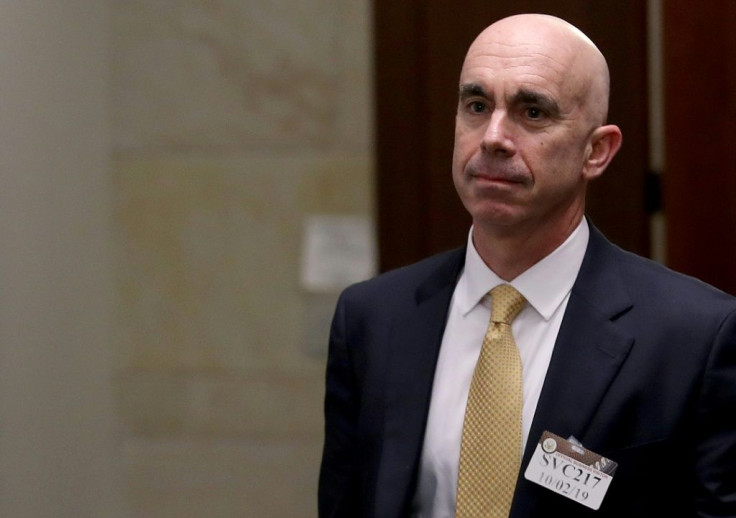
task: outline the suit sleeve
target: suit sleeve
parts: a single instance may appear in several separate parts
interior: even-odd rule
[[[736,517],[736,424],[736,344],[736,311],[734,311],[724,321],[716,336],[713,348],[704,375],[698,408],[696,466],[698,480],[697,508],[700,518]]]
[[[318,503],[320,518],[358,518],[361,514],[359,509],[358,426],[360,399],[354,367],[346,337],[346,306],[344,293],[340,298],[333,320],[330,335],[326,376],[326,390],[324,407],[325,423],[325,439],[319,480]]]

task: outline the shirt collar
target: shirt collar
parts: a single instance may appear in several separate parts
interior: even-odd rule
[[[589,229],[586,219],[582,218],[580,223],[567,239],[558,248],[510,282],[526,299],[545,321],[549,319],[571,291],[584,257],[589,238]],[[468,239],[466,257],[463,275],[457,294],[459,307],[463,314],[466,314],[482,301],[488,292],[496,286],[505,282],[486,265],[478,253],[472,241],[472,227]]]

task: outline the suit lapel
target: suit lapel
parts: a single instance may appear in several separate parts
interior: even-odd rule
[[[586,430],[608,388],[619,371],[634,342],[634,338],[621,330],[615,323],[616,318],[631,309],[632,305],[618,271],[615,256],[621,252],[608,242],[593,226],[586,255],[573,288],[558,336],[533,421],[524,455],[512,516],[530,516],[540,495],[535,486],[523,479],[523,474],[543,431],[547,430],[566,438],[571,435],[585,443]]]
[[[437,358],[446,322],[449,305],[464,259],[464,250],[457,250],[416,290],[415,306],[395,316],[390,335],[390,348],[385,396],[386,402],[380,467],[377,483],[378,492],[375,504],[374,517],[389,518],[403,516],[413,494],[431,394]]]

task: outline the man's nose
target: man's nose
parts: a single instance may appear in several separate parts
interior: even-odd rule
[[[512,132],[512,121],[509,120],[508,114],[505,111],[497,110],[492,113],[485,131],[481,144],[482,149],[487,153],[500,154],[509,156],[514,154],[515,149]]]

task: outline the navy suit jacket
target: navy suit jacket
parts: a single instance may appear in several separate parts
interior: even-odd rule
[[[566,309],[529,436],[510,514],[511,518],[554,517],[736,517],[736,299],[698,281],[617,248],[592,227],[590,241]],[[410,516],[437,358],[452,294],[464,263],[464,250],[455,250],[345,289],[337,306],[330,337],[325,404],[326,431],[319,490],[320,518],[401,518]],[[584,446],[620,464],[600,510],[593,511],[522,478],[539,437],[545,429],[562,437],[575,436]]]

